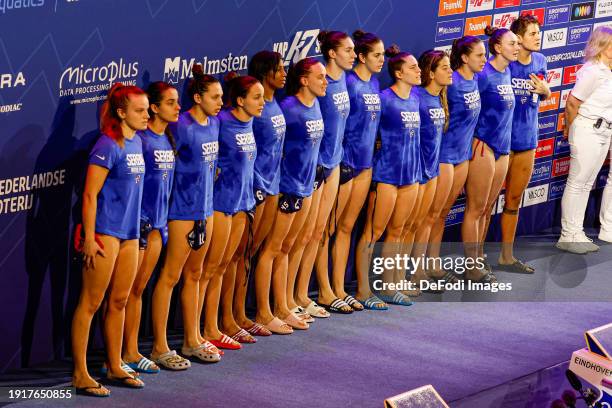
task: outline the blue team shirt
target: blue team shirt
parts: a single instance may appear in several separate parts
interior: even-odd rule
[[[346,74],[346,84],[350,102],[350,110],[345,129],[343,144],[343,155],[342,162],[353,168],[358,170],[365,169],[372,167],[373,153],[381,109],[379,91],[379,84],[377,79],[373,77],[367,82],[361,80],[355,72],[351,71]]]
[[[434,96],[421,87],[414,87],[419,99],[419,108],[421,124],[420,129],[421,174],[422,176],[420,182],[425,183],[431,179],[437,177],[439,173],[439,157],[441,141],[445,123],[446,116],[439,96]]]
[[[511,62],[509,66],[512,78],[512,86],[515,96],[515,106],[513,115],[511,139],[511,150],[516,151],[523,151],[537,148],[538,136],[538,112],[540,99],[539,95],[531,92],[530,79],[529,74],[535,74],[546,79],[547,71],[547,65],[545,56],[540,53],[535,52],[531,54],[531,62],[525,65],[517,61]]]
[[[449,109],[449,126],[442,138],[440,149],[440,162],[456,165],[470,159],[472,140],[481,108],[480,94],[478,88],[478,81],[475,74],[474,80],[466,80],[458,71],[454,71],[452,78],[452,84],[447,88],[447,92]]]
[[[109,170],[105,181],[97,197],[97,206],[95,232],[108,235],[121,239],[139,239],[141,204],[143,189],[143,181],[145,170],[145,164],[142,153],[142,145],[140,137],[136,134],[132,139],[124,138],[125,146],[121,147],[109,136],[102,134],[97,141],[90,153],[89,164],[99,166]]]
[[[171,144],[165,134],[157,134],[149,128],[145,131],[138,133],[142,141],[142,148],[146,171],[144,178],[144,182],[141,212],[141,219],[151,223],[152,227],[158,229],[163,227],[167,224],[168,208],[169,200],[174,174],[174,165],[175,159]]]
[[[321,113],[318,100],[314,100],[313,106],[308,107],[301,103],[297,97],[289,96],[282,101],[280,105],[285,117],[287,127],[281,165],[280,192],[305,198],[312,195],[318,155],[321,142],[324,132],[324,124]]]
[[[510,140],[515,99],[511,83],[511,78],[510,69],[507,68],[502,72],[497,71],[488,61],[483,70],[478,76],[478,83],[482,106],[475,132],[476,137],[486,143],[492,149],[496,156],[509,154],[510,148]]]
[[[201,125],[193,118],[189,112],[185,112],[180,115],[178,123],[169,125],[176,139],[177,156],[175,166],[174,182],[171,195],[168,219],[173,220],[202,220],[212,215],[213,209],[213,186],[216,169],[219,146],[218,140],[219,134],[219,122],[217,118],[209,116],[207,125]]]
[[[254,165],[257,154],[257,149],[252,127],[253,118],[245,122],[239,120],[228,110],[223,110],[218,116],[220,123],[219,142],[218,177],[214,185],[214,210],[232,215],[238,212],[251,210],[255,205],[255,201],[253,189]]]
[[[276,100],[272,98],[272,101],[266,101],[261,117],[254,117],[252,125],[257,147],[257,156],[255,160],[254,173],[254,188],[262,190],[271,195],[275,195],[279,193],[280,174],[280,166],[286,129],[286,125],[284,116]]]
[[[325,123],[325,129],[320,148],[318,163],[326,168],[331,169],[335,168],[341,162],[343,153],[342,145],[347,118],[350,110],[350,101],[346,84],[345,73],[343,72],[341,76],[337,81],[328,76],[327,77],[328,84],[325,96],[318,98],[323,119]]]
[[[374,156],[373,175],[373,181],[400,186],[409,185],[419,181],[421,176],[420,157],[420,126],[419,99],[413,87],[407,100],[398,96],[392,89],[388,88],[381,92],[381,117],[379,127],[380,148],[376,152]]]

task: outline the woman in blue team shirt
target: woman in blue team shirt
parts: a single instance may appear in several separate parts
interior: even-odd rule
[[[422,176],[420,182],[418,203],[413,214],[405,228],[406,234],[403,242],[409,248],[414,241],[411,252],[414,257],[419,257],[425,254],[432,225],[439,216],[443,206],[446,202],[450,187],[450,183],[444,184],[439,183],[439,159],[441,140],[444,131],[448,129],[449,118],[446,87],[452,83],[452,72],[449,58],[445,52],[437,50],[430,50],[423,53],[419,58],[419,64],[422,74],[422,85],[416,89],[419,100],[419,108],[421,121],[420,132],[420,151]],[[417,282],[429,279],[423,267],[413,271],[413,280]]]
[[[478,88],[477,74],[483,70],[486,62],[486,52],[484,44],[481,39],[473,36],[465,36],[453,42],[450,58],[451,67],[453,71],[453,82],[447,90],[450,120],[448,129],[443,135],[440,150],[440,174],[438,178],[438,188],[444,187],[449,190],[448,197],[439,216],[435,221],[431,230],[428,249],[428,256],[432,258],[439,258],[441,241],[444,232],[445,222],[450,210],[463,188],[467,179],[472,140],[481,108],[480,94]],[[453,282],[456,278],[440,270],[429,270],[428,274],[435,280],[442,279]]]
[[[520,44],[519,59],[510,63],[509,67],[511,72],[513,89],[516,103],[513,116],[511,139],[511,149],[506,179],[504,208],[501,218],[502,245],[497,269],[511,272],[524,273],[534,273],[534,268],[515,258],[513,254],[513,246],[518,220],[518,210],[522,196],[531,178],[534,166],[535,154],[538,141],[538,110],[540,100],[550,97],[550,90],[545,79],[547,74],[547,65],[545,55],[535,51],[540,50],[541,35],[538,19],[531,15],[522,15],[513,22],[510,29],[517,35]]]
[[[328,221],[337,198],[339,182],[340,169],[339,165],[342,158],[342,145],[346,123],[350,107],[350,102],[345,79],[345,71],[350,70],[356,58],[353,41],[348,34],[338,31],[321,31],[318,36],[321,51],[326,62],[327,79],[328,84],[325,96],[318,98],[325,126],[324,134],[319,153],[315,188],[322,189],[321,199],[317,211],[313,213],[312,234],[303,238],[308,241],[302,255],[295,290],[295,303],[293,296],[288,297],[288,307],[297,313],[304,313],[302,306],[308,306],[311,301],[308,297],[308,288],[312,271],[314,265],[316,269],[319,293],[317,301],[321,304],[330,304],[339,298],[361,310],[363,307],[349,295],[344,292],[344,276],[336,283],[340,285],[338,291],[344,296],[338,297],[332,289],[328,273],[329,239]],[[346,202],[346,196],[337,200]],[[337,208],[334,216],[340,211],[344,208]],[[317,315],[323,317],[328,313]]]
[[[203,73],[202,65],[197,64],[192,69],[193,77],[188,84],[188,93],[193,103],[192,109],[180,115],[178,122],[169,126],[176,139],[177,149],[173,189],[171,193],[168,220],[168,245],[165,261],[153,294],[152,309],[154,339],[151,360],[171,370],[184,370],[190,366],[190,361],[181,357],[168,347],[166,332],[172,290],[182,276],[181,302],[184,327],[182,354],[206,362],[216,362],[220,360],[219,351],[199,336],[198,304],[198,289],[202,271],[202,263],[208,249],[213,228],[212,217],[212,190],[217,158],[219,126],[216,116],[222,105],[222,90],[217,79]]]
[[[274,96],[275,92],[285,86],[286,74],[281,55],[277,52],[264,50],[257,53],[249,60],[248,74],[260,81],[263,86],[265,104],[261,116],[253,118],[253,131],[257,146],[257,155],[254,166],[254,195],[256,202],[255,214],[252,225],[253,240],[250,239],[248,228],[244,231],[240,245],[236,253],[238,257],[236,270],[240,272],[250,270],[252,262],[249,258],[256,253],[271,230],[278,205],[280,174],[280,164],[286,127],[285,120],[279,105]],[[235,320],[238,325],[252,335],[267,336],[273,334],[262,325],[251,320],[246,315],[246,302],[247,290],[246,273],[237,273],[236,277],[233,310]],[[271,276],[262,273],[254,275],[256,298],[269,295]]]
[[[204,269],[205,276],[200,282],[200,293],[205,290],[205,322],[203,336],[208,339],[217,347],[229,349],[241,349],[240,343],[252,343],[256,340],[235,322],[232,309],[236,273],[245,274],[244,270],[236,272],[237,260],[236,253],[245,229],[251,229],[251,219],[255,204],[253,187],[254,165],[257,154],[257,148],[252,126],[254,117],[261,116],[264,106],[264,88],[258,80],[250,76],[237,76],[227,81],[228,93],[228,104],[232,107],[221,112],[219,118],[221,125],[219,137],[219,155],[218,174],[214,187],[214,229],[210,252],[207,257]],[[221,302],[221,327],[227,334],[220,331],[217,323],[220,300]]]
[[[145,373],[156,373],[160,370],[153,362],[142,355],[138,349],[138,337],[142,307],[142,294],[158,261],[162,246],[161,230],[166,227],[170,192],[173,179],[176,143],[167,123],[178,121],[180,109],[178,93],[175,88],[160,80],[149,85],[146,91],[149,101],[149,122],[147,130],[138,133],[141,138],[146,171],[144,181],[140,223],[140,245],[138,271],[131,290],[126,307],[123,347],[123,360],[134,370]]]
[[[386,50],[389,74],[395,81],[393,85],[381,92],[381,117],[379,127],[380,148],[375,152],[373,163],[373,185],[370,194],[365,228],[357,247],[356,254],[367,254],[366,261],[358,260],[356,264],[358,283],[356,298],[365,304],[379,304],[385,302],[407,306],[412,304],[409,298],[401,292],[384,290],[380,292],[382,300],[373,295],[370,289],[368,275],[372,246],[382,235],[386,231],[385,243],[391,243],[395,248],[400,243],[403,229],[417,201],[421,174],[420,151],[420,128],[419,99],[414,87],[421,85],[421,71],[415,57],[394,45]],[[389,270],[383,273],[383,282],[394,282],[393,271]],[[386,256],[385,250],[381,256]]]
[[[311,206],[319,148],[324,129],[321,113],[317,97],[325,95],[327,82],[325,67],[314,58],[305,58],[290,67],[287,79],[287,96],[280,104],[287,125],[281,164],[280,196],[278,208],[272,229],[266,240],[259,257],[255,274],[271,275],[274,265],[273,288],[275,306],[273,315],[269,301],[269,294],[264,290],[258,292],[256,321],[275,334],[291,334],[294,329],[307,329],[309,325],[287,307],[287,273],[289,253],[305,223]]]
[[[497,200],[507,171],[510,148],[512,121],[515,99],[511,83],[510,63],[517,60],[520,47],[516,34],[505,28],[496,29],[488,26],[485,31],[489,38],[488,48],[492,56],[486,64],[481,74],[477,75],[482,106],[475,132],[472,148],[472,157],[470,162],[466,187],[467,201],[462,236],[467,256],[472,258],[483,257],[483,247],[493,206]],[[477,268],[467,269],[466,278],[487,282],[495,282],[496,278],[492,273],[489,263],[485,263],[484,271]]]
[[[336,238],[332,249],[334,282],[345,275],[349,255],[352,230],[369,192],[372,175],[372,163],[376,134],[380,117],[379,81],[373,76],[382,70],[384,63],[384,45],[381,39],[374,34],[356,30],[353,35],[358,62],[353,71],[347,73],[346,82],[350,100],[350,110],[346,125],[343,144],[343,156],[340,169],[340,183],[338,208],[345,208],[334,216]],[[344,301],[339,301],[332,310],[349,313],[354,309]],[[386,307],[383,302],[367,304],[366,308]]]
[[[101,113],[101,135],[90,153],[83,197],[83,236],[79,249],[83,255],[82,288],[79,302],[74,314],[71,331],[74,366],[72,383],[79,393],[92,396],[105,397],[110,395],[110,391],[94,380],[87,371],[86,355],[91,323],[108,290],[104,329],[107,356],[108,378],[130,388],[142,388],[145,383],[126,372],[122,365],[121,351],[125,305],[137,271],[138,255],[139,220],[145,168],[140,137],[135,132],[147,129],[149,104],[145,93],[139,88],[116,83],[109,91]]]

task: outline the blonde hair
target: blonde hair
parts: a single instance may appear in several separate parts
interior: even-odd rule
[[[609,47],[612,43],[612,28],[605,26],[601,26],[594,30],[589,39],[587,45],[585,49],[585,62],[591,61],[599,59],[601,53]]]

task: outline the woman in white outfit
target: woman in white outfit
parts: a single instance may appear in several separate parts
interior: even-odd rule
[[[585,51],[585,65],[578,71],[576,83],[567,101],[566,108],[566,137],[568,131],[571,155],[569,175],[562,200],[562,229],[561,236],[556,246],[562,250],[583,255],[600,249],[585,234],[583,230],[584,217],[590,191],[600,169],[611,148],[612,126],[612,27],[600,27],[592,32]],[[612,171],[608,177],[602,200],[600,214],[601,228],[599,239],[612,243]]]

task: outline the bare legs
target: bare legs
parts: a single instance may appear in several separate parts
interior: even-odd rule
[[[336,235],[334,244],[332,250],[333,274],[334,278],[334,292],[339,298],[344,290],[344,282],[350,249],[351,236],[354,225],[364,204],[369,192],[372,174],[372,169],[364,170],[356,177],[344,184],[340,185],[339,194],[339,210],[341,201],[346,201],[343,211],[338,211],[338,222],[335,229]]]
[[[298,274],[303,257],[304,251],[307,245],[312,239],[315,226],[318,222],[318,217],[320,208],[320,204],[324,189],[322,185],[319,189],[314,191],[311,197],[311,202],[308,214],[304,221],[309,220],[308,222],[304,222],[293,242],[290,249],[288,257],[287,292],[286,297],[289,310],[293,309],[299,305],[304,307],[308,305],[310,301],[307,296],[309,282],[314,259],[316,255],[316,247],[314,248],[315,252],[311,251],[310,257],[307,261],[310,265],[310,271],[301,273],[302,282],[297,282],[298,278]],[[297,217],[303,214],[301,209]],[[296,287],[302,291],[300,294]]]
[[[202,263],[210,243],[209,229],[213,226],[207,219],[207,239],[204,245],[196,251],[192,250],[187,241],[186,237],[193,228],[194,221],[173,220],[168,223],[169,237],[166,258],[154,291],[152,304],[154,340],[152,356],[157,356],[170,351],[167,341],[166,333],[171,294],[174,287],[183,275],[183,287],[181,293],[181,299],[184,327],[184,347],[194,348],[199,345],[197,312],[198,308],[198,285],[202,272]]]
[[[450,190],[446,201],[443,205],[443,207],[438,216],[434,221],[431,228],[427,255],[432,258],[436,258],[440,256],[440,247],[444,231],[446,217],[447,217],[453,204],[454,204],[465,184],[467,177],[469,165],[469,161],[465,161],[456,165],[444,163],[440,164],[439,186],[450,186]],[[440,277],[444,274],[443,271],[431,270],[431,275],[435,278]]]
[[[162,246],[162,239],[159,230],[155,229],[149,233],[147,240],[147,249],[139,251],[139,260],[138,271],[130,292],[126,306],[124,336],[123,360],[127,362],[137,362],[143,357],[138,350],[138,337],[141,319],[142,307],[142,295],[154,269],[158,261]],[[151,369],[157,368],[156,364],[152,364]]]
[[[259,249],[266,238],[271,232],[274,222],[278,206],[278,195],[267,196],[264,202],[257,206],[252,228],[254,233],[252,247],[248,253],[253,256]],[[233,309],[235,322],[242,328],[247,329],[253,326],[254,322],[247,318],[246,311],[247,282],[244,281],[247,275],[238,273],[236,277],[236,284]],[[269,295],[271,280],[271,275],[263,275],[254,274],[256,292],[256,298],[264,297]],[[237,271],[246,270],[245,261],[244,257],[238,257]],[[239,256],[242,252],[242,245],[245,235],[237,252]],[[264,290],[265,287],[265,293],[258,292],[258,290]],[[254,273],[254,268],[250,271]]]
[[[508,172],[507,172],[504,210],[501,216],[502,245],[499,261],[500,264],[513,264],[516,260],[513,254],[513,245],[515,237],[518,220],[518,211],[521,199],[526,188],[531,178],[533,170],[535,157],[535,149],[521,152],[511,152],[509,159]]]
[[[214,228],[210,251],[206,259],[205,270],[206,277],[209,281],[206,290],[204,302],[206,307],[203,337],[209,340],[220,340],[223,334],[219,329],[217,322],[222,285],[226,285],[226,295],[229,295],[229,316],[224,316],[228,319],[231,314],[231,305],[234,286],[235,270],[229,273],[229,266],[239,244],[245,227],[247,223],[247,216],[243,211],[232,216],[214,211]]]
[[[331,287],[328,272],[328,253],[329,218],[337,198],[339,181],[340,169],[338,165],[331,173],[327,179],[319,189],[322,190],[315,225],[309,241],[306,245],[302,257],[295,290],[295,301],[302,306],[308,305],[311,301],[308,297],[308,288],[313,267],[316,266],[319,295],[318,301],[325,304],[329,304],[334,301],[336,297]],[[289,304],[291,307],[291,298]]]
[[[96,255],[95,268],[83,268],[83,284],[80,297],[74,316],[72,326],[72,343],[74,364],[73,383],[74,387],[96,387],[96,382],[89,374],[87,369],[86,356],[89,333],[93,316],[100,306],[108,288],[108,306],[104,324],[104,334],[107,350],[107,364],[110,377],[120,378],[129,376],[121,367],[121,354],[125,308],[130,290],[137,271],[138,255],[138,240],[127,240],[122,243],[116,238],[100,234],[100,238],[107,256]],[[108,394],[108,390],[103,387],[92,392],[102,394]],[[141,383],[138,379],[133,379],[134,384]]]

